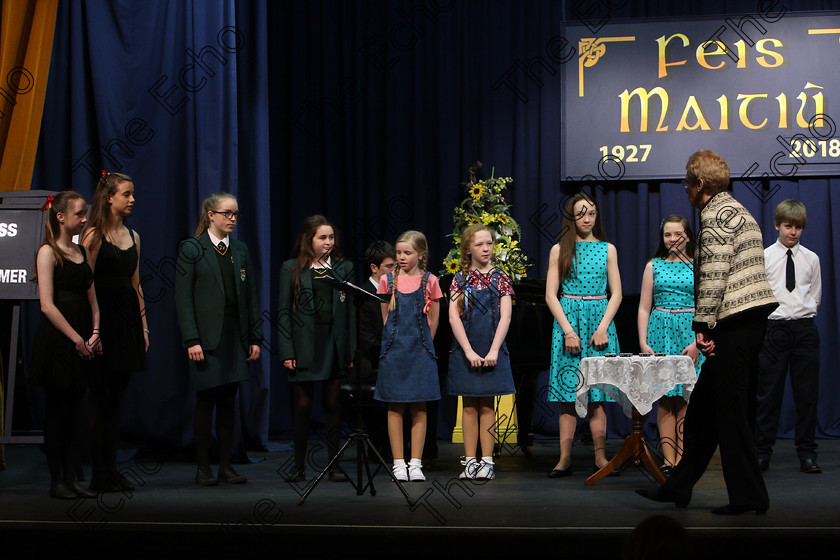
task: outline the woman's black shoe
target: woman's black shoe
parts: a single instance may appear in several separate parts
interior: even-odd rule
[[[664,492],[662,492],[660,488],[653,489],[649,489],[636,489],[635,492],[639,495],[653,501],[665,503],[673,502],[678,508],[686,508],[690,500],[690,496],[680,496]]]
[[[71,500],[76,499],[78,495],[76,491],[70,486],[62,482],[60,482],[51,486],[49,494],[53,498],[58,499]]]
[[[568,477],[573,475],[573,470],[570,466],[565,469],[555,469],[549,472],[547,475],[548,478],[561,478]]]
[[[232,467],[228,465],[229,466],[220,466],[218,473],[218,481],[225,482],[231,484],[242,484],[247,482],[247,478],[244,476],[237,473]]]
[[[662,465],[660,468],[661,472],[667,476],[669,476],[673,473],[674,466],[670,465]]]
[[[755,511],[756,514],[761,515],[766,513],[768,509],[767,505],[762,507],[742,506],[735,506],[727,504],[727,505],[710,510],[712,514],[721,515],[740,515],[748,512]]]
[[[74,482],[72,485],[72,490],[76,493],[78,497],[89,499],[97,497],[97,493],[84,488]]]
[[[198,468],[195,480],[196,484],[203,486],[213,486],[218,485],[219,482],[217,478],[213,476],[212,472],[209,467],[198,467]]]
[[[121,473],[113,473],[112,475],[114,479],[121,489],[127,491],[134,491],[135,489],[134,485]]]
[[[303,467],[296,467],[290,471],[288,475],[284,477],[284,481],[289,483],[302,482],[306,481],[305,472]]]
[[[349,480],[345,473],[340,470],[336,468],[334,468],[329,471],[329,480],[332,482],[346,482]]]

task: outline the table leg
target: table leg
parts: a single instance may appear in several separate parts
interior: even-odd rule
[[[661,485],[667,479],[655,462],[648,448],[642,427],[642,416],[634,407],[632,411],[633,424],[631,433],[625,440],[621,448],[606,465],[586,479],[585,484],[590,486],[625,464],[628,460],[632,459],[635,465],[643,465]]]

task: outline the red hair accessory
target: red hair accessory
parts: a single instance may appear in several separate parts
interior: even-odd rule
[[[51,208],[52,202],[54,198],[51,194],[46,196],[46,201],[40,210],[43,212],[47,210],[49,208]]]
[[[109,173],[105,170],[104,169],[102,170],[101,171],[102,176],[107,176]]]

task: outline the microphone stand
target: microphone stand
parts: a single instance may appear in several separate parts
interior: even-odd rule
[[[355,393],[355,424],[352,432],[326,466],[296,502],[301,506],[328,472],[336,466],[344,472],[338,463],[344,452],[351,444],[356,443],[356,459],[357,465],[356,482],[348,476],[349,481],[356,491],[356,495],[363,495],[368,488],[371,496],[376,496],[376,490],[373,483],[373,477],[380,468],[387,472],[407,501],[409,506],[414,506],[414,501],[408,494],[400,481],[398,481],[385,460],[371,441],[369,435],[363,428],[362,380],[360,374],[356,376]],[[382,298],[344,280],[338,280],[326,273],[320,278],[331,282],[334,289],[344,289],[352,293],[363,294],[367,297],[372,297],[382,303]],[[380,465],[372,474],[369,462],[370,451],[378,461]],[[363,481],[363,473],[367,474],[367,481]],[[356,360],[353,367],[358,369],[358,360]]]

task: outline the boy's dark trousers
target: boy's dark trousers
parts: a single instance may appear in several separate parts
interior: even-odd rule
[[[757,395],[757,406],[756,447],[759,458],[769,458],[775,444],[785,386],[785,379],[789,367],[791,384],[796,413],[795,440],[797,455],[800,460],[816,459],[817,445],[815,440],[819,377],[819,334],[813,318],[793,320],[768,320],[764,343],[759,356],[760,366]]]

